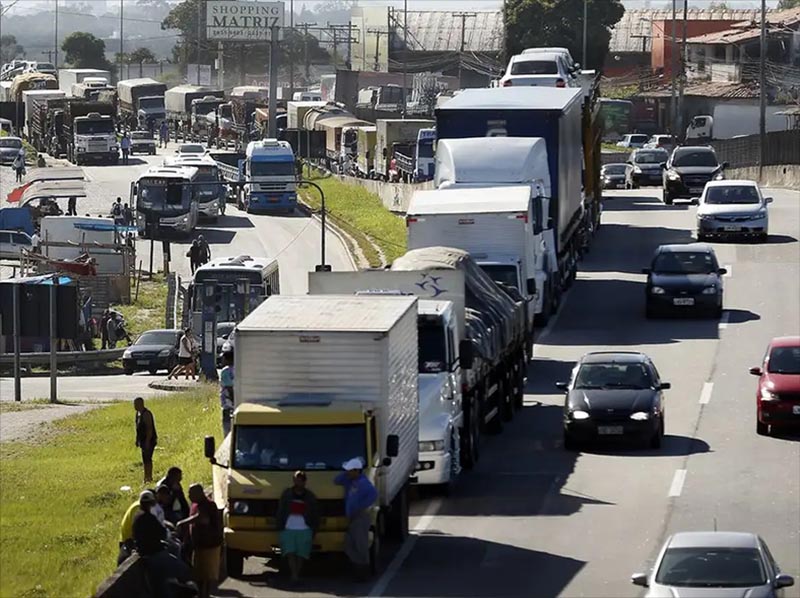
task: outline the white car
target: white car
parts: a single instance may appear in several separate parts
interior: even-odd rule
[[[571,72],[576,72],[580,70],[581,66],[580,64],[574,61],[569,50],[563,47],[542,47],[538,48],[530,48],[523,50],[522,55],[528,55],[544,53],[551,53],[560,54],[566,62],[567,66]]]
[[[176,155],[181,156],[201,156],[205,155],[207,151],[206,147],[201,144],[193,143],[182,143],[175,152]]]
[[[562,54],[551,52],[535,52],[537,53],[521,54],[513,56],[509,62],[505,75],[501,78],[500,83],[501,87],[522,86],[569,87],[579,87],[580,85],[569,68]]]
[[[702,240],[712,237],[727,237],[736,236],[754,238],[762,242],[768,239],[768,204],[772,202],[772,197],[763,197],[757,183],[751,180],[721,180],[707,183],[697,203],[697,239]]]
[[[619,147],[630,148],[642,148],[648,140],[648,136],[644,134],[625,134],[621,140],[615,144]]]
[[[22,250],[31,251],[32,247],[31,237],[25,233],[20,231],[4,230],[0,230],[0,258],[7,259],[20,259]]]

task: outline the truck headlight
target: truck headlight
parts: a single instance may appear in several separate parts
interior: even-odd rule
[[[423,441],[419,442],[418,448],[419,452],[439,452],[444,450],[445,446],[445,440],[436,440],[434,441]]]
[[[80,154],[80,152],[85,152],[86,150],[86,148],[80,147],[78,147],[77,150]]]
[[[570,417],[574,420],[585,420],[590,418],[590,414],[583,410],[574,410],[570,413]]]
[[[231,506],[231,513],[238,515],[246,515],[249,511],[249,505],[247,501],[234,501]]]

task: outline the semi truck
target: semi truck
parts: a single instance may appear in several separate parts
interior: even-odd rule
[[[58,82],[54,76],[47,74],[35,72],[20,74],[13,78],[11,86],[8,93],[7,101],[10,101],[19,103],[24,101],[23,96],[24,92],[31,90],[58,90]]]
[[[103,80],[106,86],[112,80],[111,73],[106,70],[86,68],[82,69],[59,69],[58,81],[59,89],[63,91],[69,96],[74,95],[75,87],[77,85],[83,84],[86,79],[92,79],[96,82]]]
[[[32,112],[28,114],[28,123],[29,127],[28,138],[30,143],[40,152],[46,152],[57,159],[67,152],[62,133],[64,108],[67,99],[62,97],[54,98],[37,98],[33,103]]]
[[[548,311],[555,309],[563,292],[575,278],[578,260],[587,247],[591,234],[598,227],[600,214],[599,157],[600,122],[596,117],[599,107],[588,99],[584,108],[583,90],[574,88],[550,88],[510,87],[504,88],[466,90],[436,110],[438,140],[474,138],[474,151],[482,152],[469,163],[476,170],[471,176],[473,181],[491,182],[483,175],[494,164],[506,169],[505,163],[496,158],[497,147],[506,143],[513,148],[515,141],[501,141],[490,147],[486,138],[507,137],[544,138],[550,183],[550,192],[546,219],[553,231],[552,239],[556,264],[550,264],[551,280],[544,290],[544,300]],[[520,170],[513,174],[510,168],[504,178],[526,178]],[[491,154],[492,160],[484,159]]]
[[[23,132],[26,138],[31,139],[33,131],[32,130],[31,117],[34,112],[34,103],[41,100],[58,99],[66,98],[64,92],[56,89],[30,89],[22,92],[22,103],[24,104],[26,117]]]
[[[113,87],[108,84],[105,79],[99,78],[86,78],[83,82],[73,85],[71,93],[72,97],[79,99],[87,100],[100,101],[101,92],[115,91]]]
[[[81,165],[89,162],[98,161],[116,165],[119,160],[119,148],[116,135],[114,107],[111,103],[73,99],[66,102],[64,109],[63,128],[64,144],[66,148],[67,159],[77,165]]]
[[[463,310],[463,297],[457,306],[452,300],[423,298],[431,295],[417,285],[424,273],[418,272],[394,272],[383,270],[370,270],[358,272],[310,272],[308,281],[309,295],[340,295],[353,294],[361,296],[410,295],[419,296],[417,324],[418,331],[419,441],[419,460],[411,483],[436,486],[447,491],[462,470],[460,446],[461,430],[464,421],[460,377],[460,369],[472,367],[472,347],[470,342],[461,338],[458,321],[459,309]],[[450,279],[447,289],[464,289],[463,273],[459,271],[438,273]]]
[[[224,92],[207,86],[187,85],[181,85],[169,89],[164,93],[166,116],[175,139],[181,138],[185,140],[194,139],[194,122],[196,118],[195,106],[200,106],[200,113],[204,113],[204,108],[208,108],[211,113],[220,102],[224,96]],[[209,98],[204,106],[205,98]]]
[[[517,289],[529,304],[527,309],[529,338],[533,338],[536,291],[543,281],[537,265],[543,258],[541,249],[537,248],[534,232],[536,217],[533,199],[527,186],[507,186],[503,187],[464,188],[415,192],[407,209],[407,241],[408,249],[442,246],[455,247],[467,251],[480,267],[493,280]]]
[[[382,535],[402,540],[409,532],[409,482],[418,462],[417,298],[410,297],[299,296],[274,295],[265,300],[238,325],[236,335],[236,377],[234,385],[235,408],[231,432],[217,449],[214,437],[205,437],[204,452],[213,464],[214,497],[218,507],[223,510],[225,556],[228,576],[240,576],[246,556],[271,556],[279,551],[279,533],[275,518],[280,494],[290,486],[294,470],[304,470],[317,498],[322,521],[313,538],[312,554],[343,553],[348,522],[345,516],[343,488],[334,481],[346,461],[359,458],[379,497],[368,509],[370,520],[370,558],[373,569],[377,568]]]
[[[414,143],[418,137],[419,130],[434,127],[434,121],[422,119],[377,119],[376,124],[376,141],[374,161],[374,171],[376,176],[385,180],[389,178],[390,165],[393,157],[392,153],[394,145],[400,143]]]
[[[395,146],[394,156],[398,172],[403,181],[407,183],[423,182],[433,179],[435,162],[433,145],[436,138],[436,128],[425,128],[418,131],[415,143],[404,146]]]
[[[119,119],[127,129],[156,129],[166,117],[164,96],[167,89],[166,85],[150,78],[140,78],[118,81],[117,86]]]

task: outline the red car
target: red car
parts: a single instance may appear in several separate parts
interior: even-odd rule
[[[757,397],[757,416],[756,429],[758,434],[766,435],[779,428],[783,429],[790,428],[800,431],[800,336],[779,337],[772,340],[768,346],[762,366],[750,368],[750,373],[759,377]]]

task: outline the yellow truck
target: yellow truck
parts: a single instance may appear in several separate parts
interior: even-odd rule
[[[313,553],[342,553],[346,528],[343,489],[333,482],[344,462],[358,456],[366,465],[363,473],[375,484],[379,497],[371,512],[370,552],[373,569],[378,561],[381,537],[387,535],[401,540],[408,532],[409,483],[418,462],[418,391],[417,302],[416,297],[302,296],[272,295],[237,326],[235,353],[236,371],[234,390],[236,404],[230,433],[217,451],[213,437],[206,437],[204,450],[214,466],[214,495],[218,506],[224,510],[224,536],[228,575],[241,576],[245,557],[280,555],[279,532],[274,521],[281,493],[291,485],[295,470],[306,471],[308,488],[318,497],[321,524],[313,540]]]

